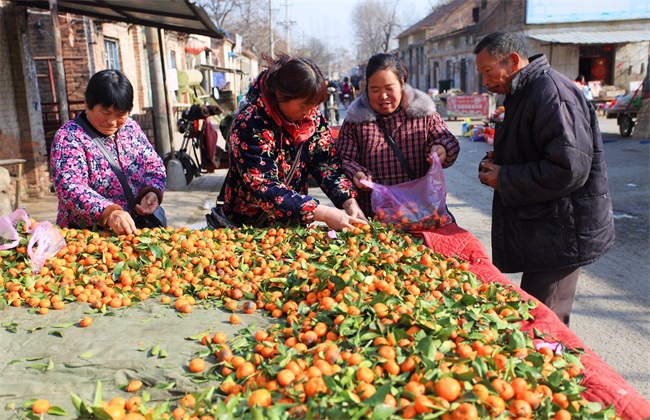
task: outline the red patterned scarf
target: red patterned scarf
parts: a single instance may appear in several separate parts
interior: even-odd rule
[[[275,105],[276,101],[269,100],[269,94],[264,85],[266,74],[263,74],[259,81],[261,95],[261,99],[265,107],[267,112],[271,117],[275,123],[285,129],[289,134],[293,143],[297,146],[306,141],[313,136],[316,130],[316,124],[314,121],[313,117],[316,112],[316,108],[312,109],[308,115],[305,118],[298,122],[292,122],[287,120],[277,106]]]

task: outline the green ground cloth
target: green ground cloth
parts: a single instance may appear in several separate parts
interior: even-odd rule
[[[187,369],[188,363],[199,351],[208,349],[196,340],[186,338],[208,331],[211,336],[220,331],[225,333],[230,340],[237,330],[255,323],[257,327],[267,327],[272,324],[271,319],[257,313],[250,315],[239,313],[243,323],[233,326],[228,321],[230,313],[213,307],[204,308],[197,304],[190,315],[182,315],[171,306],[160,303],[157,296],[148,301],[125,308],[90,314],[94,321],[88,328],[81,328],[77,322],[93,310],[85,303],[68,303],[64,310],[52,310],[46,315],[32,314],[27,307],[5,309],[0,314],[0,418],[10,418],[12,413],[4,410],[8,403],[15,403],[18,408],[28,399],[41,398],[49,400],[51,405],[63,407],[67,412],[66,418],[74,418],[76,412],[69,393],[75,393],[89,404],[93,401],[97,380],[102,382],[104,401],[119,396],[127,399],[134,395],[121,390],[132,378],[142,380],[153,401],[162,401],[219,384],[213,381],[199,384],[192,382]],[[153,356],[150,351],[141,351],[156,345],[168,355],[164,358]],[[157,389],[153,387],[172,383],[176,385],[170,389]],[[75,323],[60,329],[54,326]],[[211,359],[207,358],[209,368]]]

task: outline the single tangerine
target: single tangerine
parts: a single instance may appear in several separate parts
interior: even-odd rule
[[[266,407],[270,406],[272,403],[272,398],[270,393],[267,389],[261,388],[263,389],[258,389],[252,392],[249,397],[248,402],[249,407],[255,406]]]
[[[206,367],[206,361],[201,358],[195,358],[190,361],[189,366],[189,370],[194,373],[198,373],[203,371]]]
[[[434,388],[437,395],[446,400],[450,402],[454,401],[460,397],[461,389],[461,385],[458,380],[451,377],[443,377],[435,383]]]
[[[35,414],[39,415],[44,414],[48,412],[50,408],[50,404],[48,400],[42,399],[37,399],[32,405],[32,412]]]

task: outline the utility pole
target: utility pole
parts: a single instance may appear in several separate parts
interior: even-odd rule
[[[290,4],[285,0],[284,7],[285,5],[285,19],[284,23],[280,23],[280,25],[284,26],[286,35],[286,42],[287,54],[291,54],[291,45],[290,36],[291,32],[290,27],[297,23],[294,21],[289,21],[289,8]]]
[[[274,41],[273,20],[273,15],[272,0],[269,0],[269,20],[270,42],[270,52],[271,58],[274,58]]]

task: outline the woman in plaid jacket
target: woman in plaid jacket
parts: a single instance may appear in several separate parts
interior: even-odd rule
[[[352,179],[359,192],[358,202],[365,215],[369,217],[373,216],[369,188],[359,182],[363,179],[385,185],[393,185],[409,181],[409,176],[386,139],[383,129],[391,136],[399,147],[414,173],[415,178],[423,177],[427,172],[431,164],[431,154],[436,152],[444,168],[451,166],[459,155],[459,143],[437,112],[434,103],[428,95],[413,88],[406,83],[408,72],[403,63],[391,54],[377,54],[369,59],[366,69],[366,87],[360,96],[349,107],[336,144],[344,164],[346,175]]]

